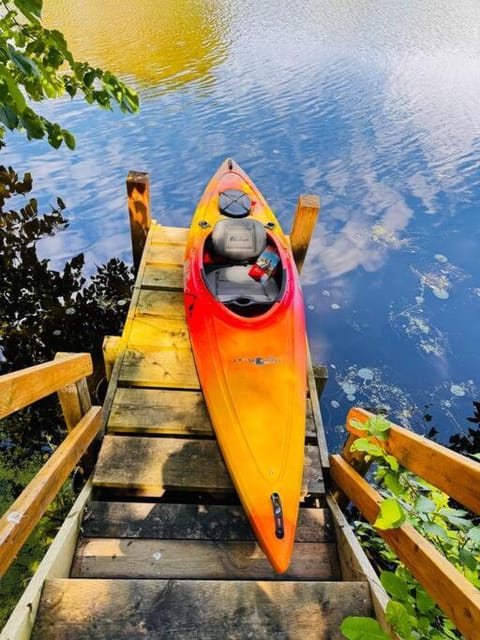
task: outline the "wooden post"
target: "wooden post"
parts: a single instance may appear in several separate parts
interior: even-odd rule
[[[322,395],[328,379],[328,368],[324,365],[313,365],[313,371],[317,393],[319,400]]]
[[[104,361],[105,373],[107,381],[110,381],[111,375],[119,349],[121,341],[121,336],[105,336],[103,342],[102,348]]]
[[[314,230],[320,207],[319,197],[316,195],[308,195],[304,194],[299,196],[297,207],[290,235],[290,240],[294,259],[299,273],[301,272],[310,241]]]
[[[91,407],[92,405],[86,378],[84,377],[74,383],[70,384],[58,389],[58,395],[64,416],[68,431],[71,432],[78,423]],[[60,352],[55,355],[55,360],[71,356],[73,354]]]
[[[133,262],[135,271],[137,273],[143,251],[147,234],[151,224],[150,190],[148,173],[140,172],[130,171],[126,181],[132,245]]]

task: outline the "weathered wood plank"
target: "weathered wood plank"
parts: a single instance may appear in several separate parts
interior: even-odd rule
[[[157,503],[92,501],[82,523],[82,534],[87,537],[190,539],[195,540],[232,540],[255,541],[255,536],[241,506]],[[296,542],[334,542],[332,523],[329,511],[324,509],[310,508],[300,508],[296,533]]]
[[[329,464],[329,455],[324,428],[320,408],[319,399],[314,376],[310,350],[307,339],[307,380],[309,395],[311,403],[314,424],[317,436],[317,440],[319,448],[322,468],[328,470]]]
[[[397,528],[377,531],[416,578],[467,640],[476,640],[480,626],[480,592],[429,542],[418,533],[411,524],[406,522]],[[339,455],[333,455],[331,459],[331,470],[332,480],[350,499],[371,524],[376,520],[383,498]]]
[[[277,574],[256,542],[229,541],[155,540],[142,539],[82,538],[77,549],[77,553],[72,566],[71,576],[87,578],[155,578],[180,579],[184,578],[197,579],[236,579],[271,580],[288,578],[306,580],[334,580],[340,578],[335,543],[298,543],[294,545],[290,566],[286,574]]]
[[[183,292],[175,291],[164,291],[148,290],[141,289],[137,303],[136,314],[143,316],[159,316],[162,318],[173,318],[182,319],[185,321],[184,300]]]
[[[90,355],[86,353],[79,353],[67,356],[60,359],[48,362],[4,375],[0,377],[0,419],[50,394],[67,385],[72,384],[94,372]]]
[[[93,478],[94,486],[138,492],[141,496],[160,497],[167,491],[190,491],[233,492],[233,486],[224,464],[216,441],[168,438],[115,436],[107,435],[104,439]],[[305,449],[304,474],[302,490],[303,497],[310,494],[321,495],[324,491],[323,480],[317,447],[307,445]]]
[[[147,264],[144,273],[142,281],[142,287],[145,289],[155,289],[175,291],[183,291],[183,268],[179,266],[160,266]]]
[[[184,320],[180,318],[161,318],[149,316],[141,316],[137,315],[134,319],[131,327],[127,347],[141,349],[146,352],[153,351],[164,348],[175,349],[191,349],[190,340],[187,326]]]
[[[152,244],[147,256],[147,262],[151,265],[162,266],[166,265],[183,266],[185,249],[184,244],[174,244],[167,242],[166,242]]]
[[[368,582],[370,589],[371,599],[375,617],[386,633],[389,633],[392,638],[396,638],[392,627],[387,620],[386,608],[390,598],[383,587],[377,574],[373,568],[359,541],[336,501],[331,495],[327,494],[326,499],[334,529],[342,578],[345,581],[351,581]]]
[[[184,390],[180,392],[176,390],[162,389],[118,388],[113,401],[107,428],[109,433],[155,434],[172,435],[197,435],[213,438],[214,434],[204,400],[201,392]],[[316,435],[310,400],[308,398],[307,403],[306,430],[306,438],[309,442],[314,440]]]
[[[0,520],[0,576],[4,574],[22,546],[55,496],[75,465],[99,431],[101,423],[101,407],[92,407],[73,430],[68,435],[36,475],[6,512]]]
[[[166,349],[150,352],[145,352],[141,349],[126,349],[118,377],[118,382],[123,385],[185,389],[199,390],[200,386],[191,349],[174,350]]]
[[[203,396],[201,392],[158,389],[126,388],[118,388],[113,401],[107,428],[110,433],[134,433],[196,435],[212,437],[213,432]]]
[[[46,583],[40,614],[31,640],[146,640],[174,640],[191,638],[197,640],[253,638],[261,640],[342,640],[339,625],[347,615],[367,615],[371,613],[367,585],[360,583],[283,582],[162,580],[98,580],[76,579],[67,581],[57,580]]]
[[[153,225],[152,232],[152,244],[169,242],[170,243],[176,243],[185,245],[189,232],[189,228],[175,227],[163,226],[157,223]]]

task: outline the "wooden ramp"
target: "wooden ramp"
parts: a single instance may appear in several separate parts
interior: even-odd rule
[[[305,466],[297,539],[288,574],[276,575],[258,546],[242,510],[216,444],[196,374],[183,312],[182,265],[187,230],[152,225],[148,236],[124,332],[120,341],[105,404],[106,431],[93,479],[93,493],[85,513],[69,579],[47,580],[32,637],[36,640],[88,639],[202,638],[342,638],[338,628],[346,615],[371,615],[372,607],[368,585],[362,573],[344,558],[344,543],[334,533],[339,530],[325,499],[323,469],[329,465],[314,380],[310,369]]]

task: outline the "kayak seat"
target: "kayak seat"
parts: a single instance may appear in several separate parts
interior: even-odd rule
[[[279,293],[279,288],[277,283],[274,278],[269,278],[264,284],[253,279],[248,273],[252,265],[234,265],[232,266],[223,266],[214,268],[206,272],[207,286],[214,296],[221,302],[225,304],[236,301],[241,305],[243,300],[243,304],[270,304],[277,300]]]
[[[229,263],[234,263],[255,260],[265,248],[267,241],[266,230],[261,222],[251,218],[246,219],[223,219],[217,222],[214,227],[211,236],[211,243],[214,254]]]
[[[279,297],[280,292],[278,283],[276,278],[269,278],[266,282],[262,283],[253,278],[248,274],[250,269],[267,245],[267,236],[265,228],[260,221],[250,218],[244,219],[223,219],[217,222],[210,236],[207,241],[204,256],[209,255],[209,262],[204,261],[204,272],[207,286],[216,299],[240,315],[249,316],[258,315],[267,311]]]

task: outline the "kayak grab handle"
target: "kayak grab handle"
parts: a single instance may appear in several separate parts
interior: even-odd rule
[[[275,492],[271,495],[271,499],[275,524],[275,534],[277,538],[282,539],[284,536],[284,527],[283,512],[280,498],[279,494]]]

